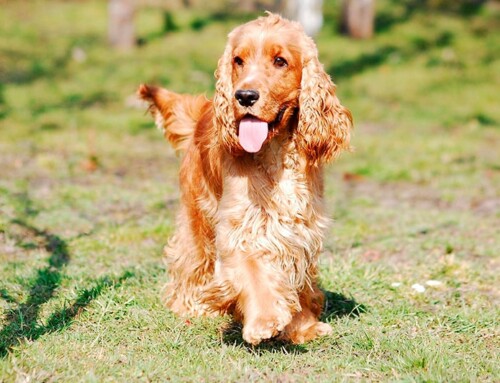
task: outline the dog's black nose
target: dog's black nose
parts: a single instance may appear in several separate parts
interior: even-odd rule
[[[238,101],[241,106],[247,107],[252,106],[258,100],[260,96],[258,91],[254,90],[237,90],[235,93],[235,97]]]

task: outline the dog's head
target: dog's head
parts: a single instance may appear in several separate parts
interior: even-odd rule
[[[349,111],[341,106],[335,94],[335,86],[319,61],[316,47],[312,39],[306,35],[298,23],[286,20],[277,15],[269,14],[239,27],[230,33],[225,51],[219,62],[216,74],[217,82],[214,100],[215,118],[223,144],[232,155],[240,155],[245,152],[258,152],[266,143],[287,129],[291,129],[298,146],[310,159],[314,163],[331,160],[342,150],[349,147],[350,130],[352,119]]]

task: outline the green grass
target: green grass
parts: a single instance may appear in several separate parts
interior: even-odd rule
[[[331,336],[298,346],[272,342],[253,348],[243,343],[239,329],[226,318],[185,320],[163,309],[158,294],[167,277],[161,262],[162,247],[173,231],[178,199],[177,171],[179,160],[142,110],[131,107],[128,100],[140,82],[157,83],[179,92],[214,93],[213,73],[229,30],[245,18],[240,15],[209,17],[203,11],[174,13],[177,30],[161,36],[162,15],[157,9],[145,8],[138,15],[137,31],[145,43],[132,53],[116,53],[106,46],[106,3],[101,1],[72,2],[52,1],[3,1],[0,16],[0,381],[263,381],[298,382],[321,381],[500,381],[499,343],[500,165],[500,111],[497,92],[500,81],[500,33],[498,12],[492,2],[475,15],[416,10],[407,14],[402,4],[379,0],[377,36],[371,41],[353,41],[336,33],[337,2],[326,4],[327,23],[317,39],[322,61],[335,80],[341,101],[352,110],[355,120],[354,150],[327,169],[326,199],[333,222],[327,234],[320,276],[328,297],[325,318],[335,330]],[[86,61],[80,62],[72,58],[76,48],[85,51]],[[417,282],[427,287],[423,293],[416,292],[411,286]],[[424,284],[430,279],[442,282],[435,288]]]

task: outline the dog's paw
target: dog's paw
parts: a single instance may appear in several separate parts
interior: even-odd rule
[[[322,336],[330,335],[333,331],[332,327],[327,323],[318,321],[308,326],[301,326],[300,328],[288,329],[282,334],[281,339],[296,344],[301,344]]]
[[[324,336],[332,334],[333,330],[330,324],[322,322],[317,322],[314,327],[315,335],[319,337],[320,336]]]
[[[279,332],[283,331],[287,324],[290,322],[291,318],[285,317],[272,317],[268,318],[258,318],[254,320],[250,321],[244,325],[242,335],[244,340],[249,343],[253,345],[258,345],[261,341],[273,338],[274,336],[278,335]]]

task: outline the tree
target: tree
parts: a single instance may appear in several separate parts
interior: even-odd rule
[[[133,48],[136,43],[134,20],[135,13],[134,0],[109,0],[108,10],[109,14],[109,22],[108,35],[109,43],[114,47],[125,50]]]
[[[367,39],[372,37],[374,32],[375,4],[375,0],[343,0],[343,10],[342,14],[343,18],[342,23],[342,30],[352,37],[362,39]]]
[[[311,36],[315,36],[321,28],[323,23],[323,15],[322,8],[323,0],[287,0],[286,5],[285,13],[288,18],[295,20],[301,23],[306,33]]]

